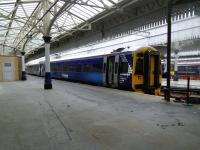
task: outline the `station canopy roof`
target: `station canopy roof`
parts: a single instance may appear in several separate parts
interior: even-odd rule
[[[50,20],[55,19],[51,28],[50,35],[54,40],[64,36],[70,35],[74,32],[78,30],[86,30],[90,29],[90,22],[87,21],[92,18],[106,10],[110,9],[116,6],[121,0],[0,0],[0,45],[4,47],[8,47],[12,49],[21,50],[25,49],[26,52],[32,50],[41,46],[44,42],[42,38],[44,34],[43,29],[44,25],[43,20],[46,14],[50,13]],[[44,12],[44,1],[48,1],[49,6]]]

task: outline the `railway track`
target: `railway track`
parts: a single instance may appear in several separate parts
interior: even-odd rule
[[[200,89],[195,88],[191,88],[188,90],[187,88],[181,87],[171,87],[170,90],[170,97],[176,99],[173,101],[178,102],[189,103],[196,104],[200,104]],[[161,95],[165,97],[166,87],[167,86],[162,86],[161,91]]]

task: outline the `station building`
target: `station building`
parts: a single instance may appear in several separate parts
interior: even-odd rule
[[[174,149],[191,150],[198,150],[200,143],[200,118],[200,27],[200,5],[199,0],[0,0],[0,82],[0,104],[0,150],[137,150],[170,150]]]
[[[0,56],[0,81],[14,81],[21,80],[21,69],[22,71],[21,66],[22,66],[21,57],[13,56]]]

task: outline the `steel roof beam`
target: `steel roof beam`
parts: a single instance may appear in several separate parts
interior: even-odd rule
[[[41,2],[41,0],[37,0],[33,1],[34,0],[30,1],[19,1],[18,4],[23,4],[36,3]],[[9,5],[16,4],[16,2],[6,2],[8,3],[4,2],[6,3],[0,3],[0,7],[2,5]]]
[[[35,39],[31,39],[28,37],[37,38],[41,38],[41,34],[46,35],[55,34],[54,39],[58,34],[58,38],[64,35],[70,35],[74,32],[80,30],[91,30],[91,24],[88,24],[87,19],[91,19],[90,22],[97,19],[92,17],[96,15],[104,10],[113,9],[115,4],[118,4],[112,0],[106,0],[108,1],[101,0],[97,0],[98,2],[96,3],[90,0],[49,0],[48,1],[49,4],[46,9],[42,14],[42,2],[45,1],[37,0],[24,1],[22,0],[16,0],[16,2],[10,2],[0,3],[0,6],[4,5],[4,6],[8,5],[12,6],[11,8],[15,5],[13,10],[10,16],[8,15],[11,11],[6,8],[2,7],[0,9],[4,11],[0,15],[2,17],[0,21],[4,21],[9,20],[9,25],[8,30],[6,33],[6,37],[10,36],[10,32],[17,33],[17,35],[13,43],[13,47],[22,49],[23,50],[26,44],[32,40],[37,40]],[[23,4],[30,4],[34,3],[33,11],[31,15],[28,11]],[[17,10],[20,10],[20,12],[25,14],[26,17],[22,17],[16,14]],[[12,28],[12,26],[22,28],[19,33],[17,28]],[[104,13],[99,16],[105,15]],[[27,41],[27,36],[29,39]],[[68,15],[63,14],[67,13]],[[112,7],[108,6],[112,5]],[[46,19],[47,21],[43,21]],[[40,43],[43,44],[43,42]]]
[[[63,0],[61,1],[67,2],[73,4],[81,5],[86,6],[97,8],[105,9],[105,7],[100,7],[102,6],[87,4],[89,3],[81,1],[77,2],[68,0]]]
[[[66,2],[65,3],[59,10],[51,20],[49,23],[48,29],[47,30],[47,34],[51,34],[50,33],[51,28],[56,20],[63,12],[63,10],[68,8],[72,5],[68,5],[70,4]]]
[[[35,21],[40,19],[36,17],[40,16],[40,12],[41,10],[39,6],[40,6],[40,3],[38,3],[38,4],[28,19],[24,24],[24,26],[22,27],[20,32],[15,40],[13,45],[16,47],[18,46],[20,42],[22,42],[23,39],[21,41],[21,37],[22,39],[23,37],[24,39],[27,32],[25,31],[29,31],[29,29],[34,27],[35,29],[35,31],[40,31],[40,29],[36,26],[34,26],[34,22],[37,22]]]
[[[20,0],[16,0],[16,2],[14,8],[14,9],[10,15],[11,15],[11,18],[14,18],[16,14],[18,7],[19,6],[18,3]],[[7,38],[8,34],[9,36],[10,29],[6,32],[5,37],[4,44],[6,44]],[[14,19],[10,20],[8,27],[9,28],[11,28],[13,21],[13,20]]]
[[[51,8],[48,8],[46,12],[45,11],[41,18],[36,19],[38,20],[33,20],[35,21],[33,25],[33,27],[31,27],[29,31],[27,33],[23,32],[22,33],[21,35],[20,33],[20,37],[17,42],[15,42],[16,47],[20,46],[20,45],[30,33],[34,33],[35,26],[37,26],[49,12],[56,4],[59,0],[57,0],[49,7]],[[35,10],[37,11],[33,13],[37,13],[36,14],[39,12],[40,14],[41,10],[40,8],[40,11]],[[40,30],[43,34],[44,34],[44,31]]]

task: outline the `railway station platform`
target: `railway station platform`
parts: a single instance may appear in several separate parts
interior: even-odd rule
[[[53,90],[43,90],[43,78],[28,76],[28,80],[24,82],[20,81],[12,82],[0,82],[0,150],[123,150],[170,150],[175,149],[190,150],[195,150],[199,149],[200,141],[199,139],[200,135],[200,105],[195,105],[188,107],[181,104],[173,103],[167,103],[161,99],[163,97],[147,95],[126,91],[64,81],[57,80],[53,80]]]

